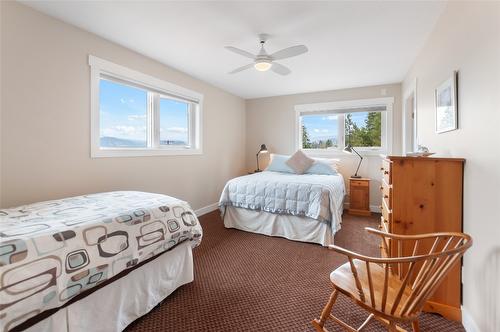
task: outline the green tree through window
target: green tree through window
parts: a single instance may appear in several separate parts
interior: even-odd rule
[[[353,119],[353,113],[347,113],[345,116],[345,141],[346,145],[350,145],[356,147],[381,147],[381,112],[369,112],[366,116],[363,126],[359,126]]]
[[[303,148],[307,149],[312,147],[311,144],[307,130],[307,129],[303,124],[302,127],[302,148]]]

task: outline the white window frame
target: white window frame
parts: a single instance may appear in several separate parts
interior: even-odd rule
[[[392,114],[394,101],[394,97],[386,97],[382,98],[364,99],[332,102],[305,104],[295,105],[295,150],[300,149],[311,155],[342,155],[342,151],[345,147],[344,122],[345,115],[350,109],[383,106],[387,111],[381,111],[381,147],[354,147],[360,154],[367,155],[389,154],[392,153],[393,130],[392,121],[393,116]],[[301,115],[309,114],[313,114],[338,115],[338,147],[325,149],[302,149],[302,128]]]
[[[202,115],[203,95],[199,93],[122,66],[89,54],[89,64],[91,71],[90,87],[91,91],[91,158],[110,157],[131,157],[177,155],[199,155],[203,153],[202,144]],[[147,148],[109,148],[100,146],[100,110],[99,91],[100,81],[102,76],[113,78],[132,85],[136,85],[155,92],[154,94],[148,93],[148,99]],[[190,101],[189,120],[189,141],[188,146],[173,146],[160,145],[159,105],[161,96],[170,99],[177,99],[184,102]],[[159,110],[150,114],[153,108]]]

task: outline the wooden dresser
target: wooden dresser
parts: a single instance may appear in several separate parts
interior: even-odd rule
[[[382,179],[380,189],[382,193],[381,220],[381,229],[388,232],[407,235],[445,231],[451,231],[462,232],[463,171],[465,159],[450,158],[382,156]],[[457,265],[449,273],[425,307],[424,311],[436,312],[450,319],[461,320],[461,266]],[[389,253],[382,249],[382,256],[397,256],[396,249],[389,245]],[[410,248],[402,250],[404,255],[412,255]]]

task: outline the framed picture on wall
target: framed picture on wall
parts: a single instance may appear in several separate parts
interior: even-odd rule
[[[457,95],[457,72],[454,71],[452,76],[435,89],[435,109],[436,133],[442,133],[458,129]]]

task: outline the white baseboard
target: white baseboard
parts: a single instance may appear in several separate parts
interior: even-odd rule
[[[197,217],[201,216],[208,213],[218,209],[218,202],[211,204],[201,208],[194,211]]]
[[[468,311],[462,306],[462,323],[464,327],[467,332],[480,332],[480,330],[472,317]]]

